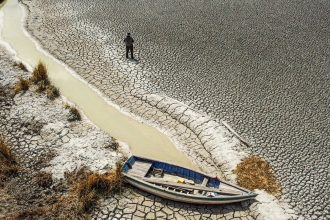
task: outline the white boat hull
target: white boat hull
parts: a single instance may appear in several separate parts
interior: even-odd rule
[[[212,205],[216,205],[232,203],[239,202],[246,200],[251,199],[252,195],[250,196],[232,196],[230,197],[226,196],[218,198],[196,196],[192,195],[188,195],[180,193],[174,193],[159,186],[156,186],[152,184],[147,183],[146,181],[140,180],[138,178],[132,177],[126,175],[125,181],[135,187],[141,190],[158,196],[167,199],[179,202],[195,204]]]

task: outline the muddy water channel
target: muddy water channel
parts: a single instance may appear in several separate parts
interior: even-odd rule
[[[32,67],[36,65],[39,61],[43,62],[47,67],[50,79],[55,86],[58,87],[62,95],[77,105],[80,110],[96,125],[118,140],[128,144],[133,154],[176,163],[188,167],[195,167],[188,159],[188,158],[179,151],[168,137],[155,128],[136,120],[124,113],[118,110],[119,108],[106,101],[104,97],[93,88],[75,74],[72,70],[41,48],[37,42],[28,34],[24,28],[26,13],[23,6],[19,5],[18,0],[7,0],[1,9],[1,17],[0,23],[2,21],[1,40],[9,44],[11,48],[15,51],[17,57],[24,63]]]

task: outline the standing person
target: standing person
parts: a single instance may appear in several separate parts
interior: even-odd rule
[[[130,34],[131,33],[127,33],[127,35],[125,39],[124,40],[124,41],[126,45],[126,58],[128,58],[128,54],[130,50],[131,53],[131,58],[134,59],[133,52],[133,45],[134,41]]]

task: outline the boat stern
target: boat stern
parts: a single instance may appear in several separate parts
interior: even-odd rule
[[[136,160],[135,156],[134,155],[130,157],[125,161],[125,162],[122,167],[122,173],[126,174],[132,167]]]

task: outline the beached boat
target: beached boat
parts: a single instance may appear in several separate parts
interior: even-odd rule
[[[175,165],[136,156],[131,156],[125,163],[123,166],[122,171],[126,182],[142,190],[167,199],[181,202],[197,204],[210,204],[214,205],[238,202],[254,198],[257,194],[248,190],[232,184],[220,180],[216,177],[212,177],[196,171]]]

